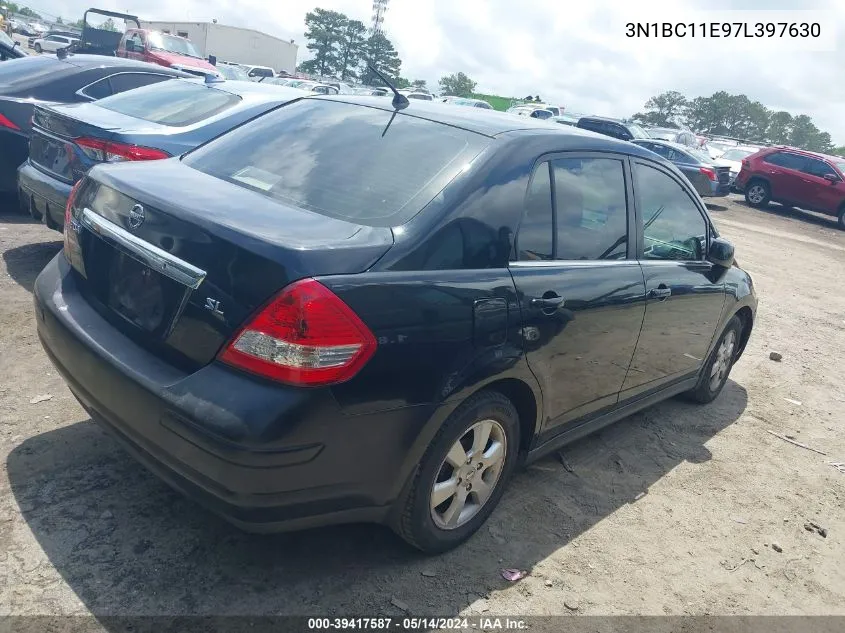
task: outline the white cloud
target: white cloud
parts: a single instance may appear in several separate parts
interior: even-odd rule
[[[647,99],[660,91],[676,89],[691,97],[711,94],[718,90],[746,94],[772,108],[810,115],[821,129],[829,131],[840,144],[845,144],[845,119],[841,114],[845,96],[845,85],[841,80],[845,66],[845,50],[828,52],[788,51],[769,42],[744,43],[745,50],[738,50],[735,41],[678,39],[643,42],[624,37],[624,21],[633,14],[639,22],[672,19],[687,22],[699,19],[703,10],[714,20],[731,20],[731,10],[824,10],[821,26],[827,32],[836,31],[837,44],[845,35],[845,2],[834,0],[679,0],[600,0],[577,2],[565,0],[533,0],[523,3],[506,0],[391,0],[384,27],[403,59],[403,76],[426,79],[432,85],[444,74],[463,70],[478,82],[480,91],[514,97],[536,94],[578,112],[625,116],[640,110]],[[256,0],[182,0],[178,9],[163,0],[147,0],[139,14],[150,19],[203,21],[216,18],[219,22],[255,28],[300,43],[300,59],[306,56],[304,33],[304,14],[316,6],[341,11],[368,24],[371,12],[369,0],[288,0],[273,4]],[[58,0],[50,5],[66,17],[80,15],[91,4],[86,0]],[[101,0],[97,5],[123,10],[126,0]]]

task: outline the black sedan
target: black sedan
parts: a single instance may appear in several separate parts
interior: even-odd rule
[[[245,529],[269,531],[351,521],[386,522],[415,547],[434,553],[454,547],[475,532],[492,512],[517,466],[676,393],[705,404],[718,397],[753,328],[757,301],[750,276],[734,264],[734,248],[715,231],[703,202],[673,164],[633,144],[561,126],[478,109],[373,97],[337,96],[303,98],[272,111],[177,159],[94,167],[76,188],[68,205],[64,251],[46,266],[35,282],[37,330],[47,353],[85,409],[135,456],[167,481]]]
[[[675,142],[652,139],[633,139],[632,142],[653,152],[665,158],[675,164],[678,168],[688,179],[701,197],[716,197],[729,195],[731,184],[730,171],[729,167],[717,165],[707,154],[701,151]]]
[[[69,55],[62,59],[55,56],[39,55],[20,58],[0,64],[0,148],[0,193],[14,192],[16,188],[17,169],[27,158],[33,108],[38,103],[70,103],[90,101],[152,83],[176,77],[191,77],[184,73],[160,66],[138,61],[97,55]]]

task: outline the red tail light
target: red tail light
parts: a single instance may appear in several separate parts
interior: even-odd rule
[[[708,177],[709,180],[713,181],[717,180],[716,172],[713,168],[705,167],[701,167],[700,172]]]
[[[238,333],[219,355],[220,360],[228,364],[277,381],[300,386],[317,386],[343,382],[353,377],[375,353],[377,343],[372,333],[353,311],[336,295],[316,280],[304,279],[288,286],[268,304]]]
[[[0,114],[0,127],[1,127],[13,130],[20,130],[20,128],[5,116],[2,114]]]
[[[74,141],[89,158],[101,162],[135,161],[164,159],[171,157],[168,153],[158,149],[91,138],[79,138]]]
[[[68,260],[72,261],[73,252],[75,244],[71,244],[71,240],[75,241],[77,236],[68,234],[74,229],[71,228],[72,210],[75,198],[83,180],[79,180],[73,187],[70,193],[66,204],[63,233],[64,235],[64,253]]]

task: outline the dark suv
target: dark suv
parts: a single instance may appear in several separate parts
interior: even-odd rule
[[[394,99],[340,95],[300,99],[263,115],[176,159],[95,166],[74,189],[65,216],[65,248],[39,275],[34,289],[38,335],[52,361],[87,411],[161,477],[246,529],[268,531],[350,521],[386,522],[411,544],[430,553],[454,547],[477,530],[493,510],[516,466],[676,393],[705,404],[718,396],[751,333],[757,301],[750,276],[734,264],[733,246],[717,236],[702,201],[673,164],[634,144],[497,112]]]
[[[845,158],[820,154],[789,147],[774,147],[763,149],[742,160],[742,166],[734,185],[744,191],[747,204],[756,207],[764,207],[771,201],[836,216],[841,228],[845,229]]]
[[[649,134],[640,126],[635,123],[625,123],[620,120],[610,118],[594,116],[581,117],[577,122],[576,127],[588,130],[618,139],[628,141],[635,139],[645,139],[650,138]]]

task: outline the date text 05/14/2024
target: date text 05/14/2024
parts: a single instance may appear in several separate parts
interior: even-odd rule
[[[821,38],[821,25],[815,22],[658,22],[642,23],[628,22],[625,26],[625,36],[629,38],[775,38]]]
[[[422,630],[451,630],[465,632],[509,630],[524,630],[528,628],[525,619],[509,617],[485,617],[469,618],[460,616],[447,618],[441,617],[405,617],[401,618],[385,617],[308,618],[307,626],[308,630],[348,630],[352,631],[389,630],[409,631]]]

